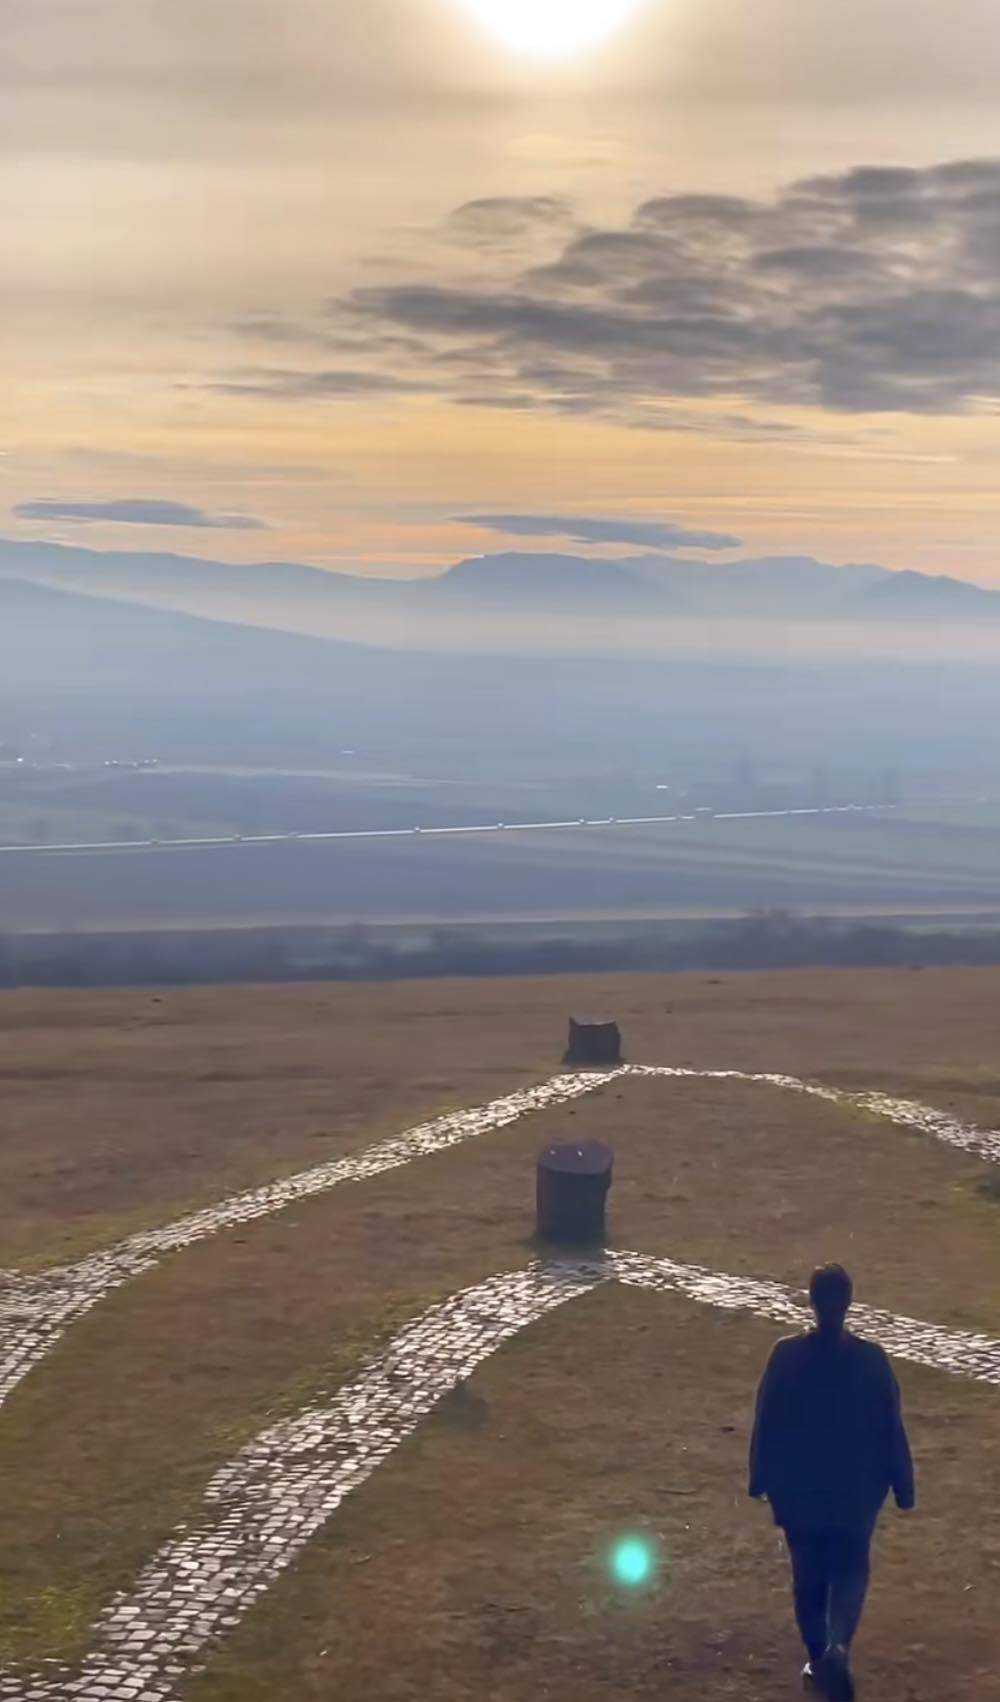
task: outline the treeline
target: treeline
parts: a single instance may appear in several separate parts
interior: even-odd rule
[[[1000,964],[1000,930],[919,930],[898,925],[796,916],[785,911],[769,911],[716,922],[589,928],[547,930],[544,924],[488,930],[462,926],[417,928],[337,927],[15,935],[0,936],[0,987],[201,984],[319,980],[376,980],[454,976],[480,977],[613,971],[749,970],[766,968],[973,965]]]

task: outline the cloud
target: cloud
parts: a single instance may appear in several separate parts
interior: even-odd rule
[[[40,499],[21,503],[12,510],[17,518],[31,520],[61,520],[154,526],[169,526],[207,529],[266,530],[266,522],[254,516],[235,514],[212,514],[198,507],[178,502],[156,499],[124,499],[105,501],[72,501]]]
[[[462,522],[500,533],[515,536],[564,538],[577,543],[617,543],[655,548],[680,548],[713,551],[737,548],[742,541],[737,537],[706,531],[693,530],[669,521],[652,522],[572,516],[544,515],[487,515],[456,516]]]
[[[477,246],[501,245],[538,234],[547,235],[553,231],[566,232],[574,222],[573,208],[564,198],[551,196],[496,196],[475,199],[463,204],[452,213],[447,222],[448,233],[459,240]]]
[[[556,259],[539,267],[532,253],[537,225],[563,219],[562,204],[545,199],[472,203],[455,216],[503,230],[504,253],[491,273],[488,246],[475,280],[442,267],[432,278],[358,288],[337,306],[338,317],[368,339],[369,358],[377,365],[380,337],[405,335],[418,345],[393,372],[440,387],[445,374],[457,399],[575,414],[595,414],[638,425],[653,425],[657,408],[681,398],[721,399],[725,404],[809,407],[840,413],[963,413],[1000,394],[1000,159],[947,162],[924,169],[872,166],[793,182],[772,200],[722,195],[666,195],[645,200],[624,225],[563,230]],[[522,264],[511,270],[510,247],[523,232]]]
[[[383,395],[401,395],[425,392],[433,386],[415,378],[408,379],[374,371],[336,369],[313,371],[289,369],[253,368],[244,369],[228,378],[211,381],[202,387],[222,394],[234,396],[252,396],[277,399],[346,399]]]

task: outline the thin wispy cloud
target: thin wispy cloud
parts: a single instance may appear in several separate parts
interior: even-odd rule
[[[12,510],[17,519],[37,521],[70,521],[87,524],[94,523],[221,530],[258,531],[267,529],[267,522],[255,516],[239,514],[211,513],[202,508],[175,501],[155,499],[119,499],[108,501],[70,501],[55,499],[39,499],[20,503]]]
[[[689,528],[671,521],[648,521],[585,516],[476,514],[456,517],[461,523],[475,525],[504,535],[524,537],[555,537],[577,543],[620,544],[652,548],[691,549],[706,551],[722,551],[738,547],[741,539],[727,534]]]
[[[411,394],[425,392],[434,387],[425,381],[372,371],[335,369],[318,371],[261,368],[247,370],[210,381],[203,388],[225,395],[291,400],[333,400]]]
[[[578,223],[572,205],[560,196],[494,196],[479,198],[465,203],[453,211],[446,223],[446,236],[461,243],[483,248],[504,247],[537,237],[550,238],[554,230],[568,232]]]

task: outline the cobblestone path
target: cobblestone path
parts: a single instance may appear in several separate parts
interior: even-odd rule
[[[80,1670],[0,1675],[0,1697],[15,1702],[171,1702],[209,1650],[231,1631],[343,1502],[405,1440],[438,1401],[516,1334],[549,1312],[608,1281],[684,1295],[694,1301],[798,1326],[809,1316],[795,1292],[779,1284],[738,1277],[637,1253],[617,1252],[596,1260],[553,1260],[494,1277],[456,1296],[405,1327],[350,1385],[262,1433],[216,1474],[206,1489],[203,1516],[195,1525],[179,1528],[141,1573],[132,1589],[114,1600],[94,1627],[94,1650]],[[281,1211],[293,1202],[347,1182],[361,1181],[511,1124],[528,1113],[571,1101],[625,1075],[748,1082],[816,1097],[932,1136],[984,1160],[1000,1163],[1000,1132],[982,1130],[923,1104],[874,1092],[842,1090],[780,1074],[637,1065],[606,1072],[564,1074],[472,1109],[443,1115],[366,1150],[208,1207],[162,1228],[134,1235],[110,1249],[36,1277],[9,1274],[0,1298],[0,1403],[74,1322],[110,1292],[154,1267],[162,1258],[224,1229]],[[853,1313],[857,1328],[896,1357],[996,1386],[1000,1384],[1000,1341],[860,1306]]]
[[[924,1104],[875,1092],[843,1090],[781,1074],[627,1064],[613,1071],[568,1073],[467,1110],[444,1114],[350,1157],[335,1160],[205,1208],[161,1228],[137,1233],[108,1249],[36,1276],[7,1271],[0,1280],[0,1405],[60,1339],[70,1325],[91,1310],[105,1295],[154,1268],[164,1257],[226,1229],[277,1213],[298,1201],[346,1183],[359,1182],[507,1126],[530,1113],[587,1095],[612,1080],[628,1077],[686,1078],[752,1083],[809,1096],[879,1117],[931,1136],[981,1159],[1000,1163],[1000,1132],[983,1130]]]
[[[0,1696],[12,1702],[173,1702],[184,1680],[247,1613],[341,1505],[412,1432],[438,1401],[513,1337],[550,1312],[607,1282],[683,1295],[696,1302],[800,1327],[809,1317],[796,1292],[777,1283],[737,1277],[638,1253],[618,1252],[600,1259],[547,1261],[488,1279],[428,1311],[408,1326],[347,1387],[263,1432],[215,1475],[206,1489],[204,1515],[195,1525],[180,1527],[140,1574],[133,1589],[115,1600],[95,1626],[95,1648],[80,1671],[0,1677]],[[879,1342],[895,1357],[995,1386],[1000,1385],[1000,1341],[860,1306],[852,1314],[857,1331]]]

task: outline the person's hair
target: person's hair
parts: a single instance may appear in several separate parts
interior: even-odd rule
[[[809,1287],[809,1297],[820,1323],[841,1323],[845,1317],[853,1299],[853,1284],[850,1276],[842,1264],[830,1263],[817,1268],[813,1273]]]

